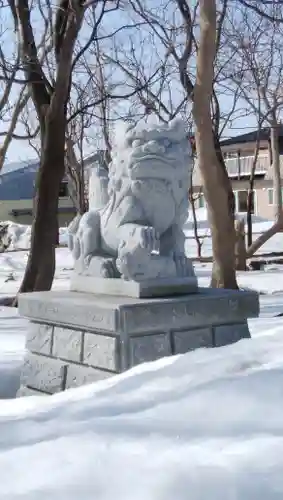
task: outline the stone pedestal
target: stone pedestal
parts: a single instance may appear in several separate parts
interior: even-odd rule
[[[121,279],[109,279],[86,276],[73,273],[71,278],[70,289],[71,291],[91,294],[95,294],[95,291],[99,290],[99,295],[139,298],[151,298],[156,297],[160,298],[164,297],[181,295],[195,293],[198,291],[198,285],[196,276],[194,275],[184,278],[171,278],[163,279],[143,280],[142,282],[128,281]]]
[[[213,290],[199,288],[198,293],[169,298],[138,299],[114,296],[107,296],[73,292],[41,292],[19,295],[19,312],[31,321],[26,344],[27,351],[22,374],[19,395],[51,394],[120,373],[140,363],[155,360],[161,357],[182,353],[201,347],[216,347],[226,345],[250,336],[246,318],[258,316],[259,310],[258,294],[248,291]]]

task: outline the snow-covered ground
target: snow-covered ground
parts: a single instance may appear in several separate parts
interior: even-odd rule
[[[10,241],[9,250],[24,250],[30,248],[31,234],[31,226],[27,225],[20,224],[10,221],[5,221],[0,223],[0,227],[7,227],[7,231],[4,238],[4,243]],[[59,231],[59,239],[60,245],[67,245],[67,227],[62,227]]]
[[[10,221],[0,223],[0,227],[7,224],[8,228],[6,239],[11,239],[10,250],[24,250],[30,248],[31,228],[30,226],[18,224]],[[212,253],[210,231],[208,222],[206,209],[197,209],[196,212],[198,223],[198,232],[202,245],[202,257],[211,257]],[[194,233],[192,212],[190,209],[188,219],[185,225],[185,233],[187,238],[186,247],[188,256],[193,257],[197,257],[197,248]],[[275,235],[258,250],[257,254],[266,254],[274,252],[283,252],[283,233],[279,233]],[[273,222],[259,217],[260,216],[253,216],[253,234],[255,239],[261,234],[272,226]],[[67,228],[63,227],[60,230],[59,240],[61,245],[67,245]],[[245,217],[242,213],[235,216],[239,219]]]
[[[207,211],[204,209],[197,209],[196,212],[198,223],[198,233],[202,246],[202,257],[212,257],[212,249],[209,224],[207,218]],[[188,219],[185,225],[185,233],[187,238],[186,245],[186,250],[189,257],[197,257],[197,247],[194,234],[194,229],[192,211],[190,211]],[[255,254],[266,254],[274,252],[283,252],[283,233],[278,233],[265,243]],[[267,220],[257,216],[252,216],[253,224],[253,239],[256,240],[258,236],[264,232],[272,226],[273,221]],[[238,214],[235,216],[239,219],[245,218],[245,214]]]
[[[30,245],[31,227],[7,221],[1,223],[8,226],[7,236],[12,241],[8,251],[4,253],[0,253],[0,298],[6,295],[14,294],[17,290],[23,275]],[[277,276],[282,266],[275,265],[265,266],[265,272],[237,273],[240,287],[254,288],[262,293],[276,293],[283,292],[283,279],[281,275]],[[57,251],[57,268],[54,285],[56,289],[67,288],[70,271],[72,267],[72,259],[69,251],[65,248],[59,248]],[[212,255],[210,233],[206,209],[197,209],[198,227],[198,232],[203,241],[202,256],[210,256]],[[188,256],[193,257],[197,255],[195,238],[194,240],[192,213],[190,210],[189,215],[185,228],[185,233],[187,237],[186,248]],[[279,233],[269,240],[259,251],[259,253],[283,252],[283,233]],[[211,264],[204,264],[196,263],[195,267],[199,280],[200,286],[208,286],[211,272]],[[254,240],[260,234],[272,225],[272,221],[264,220],[257,216],[253,216],[253,228]],[[67,228],[60,228],[60,243],[62,246],[67,244]],[[238,219],[243,215],[237,215]]]
[[[29,252],[23,251],[10,252],[0,253],[0,302],[3,297],[15,295],[18,289],[24,274],[25,267]],[[260,292],[272,294],[279,293],[283,293],[283,266],[274,264],[266,266],[264,271],[258,271],[238,272],[238,282],[240,287],[255,289]],[[57,266],[53,288],[59,290],[68,289],[71,270],[73,266],[73,260],[67,248],[57,248],[56,253]],[[209,286],[212,264],[195,263],[195,268],[198,278],[200,286]]]
[[[283,266],[266,266],[265,271],[238,273],[239,285],[266,293],[261,298],[261,317],[248,321],[253,340],[244,340],[234,345],[216,349],[201,349],[185,355],[162,359],[154,363],[144,364],[122,375],[50,397],[36,397],[13,399],[19,384],[19,375],[23,358],[27,321],[19,317],[16,309],[0,306],[0,498],[4,500],[94,500],[220,500],[281,500],[283,496],[283,421],[282,417],[283,397],[283,318],[273,316],[283,312]],[[0,253],[0,297],[15,294],[23,276],[27,255],[26,251]],[[66,248],[58,248],[56,252],[57,264],[53,289],[68,289],[72,258]],[[211,266],[196,264],[196,270],[200,285],[208,285]],[[15,247],[20,248],[15,239]]]
[[[94,384],[49,397],[35,397],[0,401],[0,460],[1,500],[76,500],[80,497],[84,500],[220,500],[281,500],[283,493],[283,421],[282,416],[283,394],[283,318],[250,321],[253,340],[244,340],[234,345],[217,349],[202,349],[185,355],[168,358],[142,365],[125,374]],[[19,371],[19,362],[23,352],[23,335],[26,325],[13,309],[9,314],[4,308],[0,312],[0,350],[1,368],[0,377],[12,391]],[[4,369],[2,360],[10,356],[10,370]]]

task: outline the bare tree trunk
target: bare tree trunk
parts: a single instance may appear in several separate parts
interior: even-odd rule
[[[75,151],[73,141],[69,135],[66,139],[66,156],[65,160],[66,166],[66,172],[68,180],[68,184],[69,192],[71,198],[78,213],[82,215],[86,211],[85,196],[85,181],[84,168],[83,157],[78,161]]]
[[[214,71],[213,67],[216,50],[216,0],[200,0],[200,40],[197,58],[197,74],[194,89],[194,100],[193,111],[196,128],[196,142],[199,166],[203,179],[205,195],[208,205],[208,215],[211,227],[214,264],[211,285],[214,287],[237,288],[235,269],[235,235],[233,202],[234,198],[231,194],[231,185],[226,170],[221,164],[216,152],[210,104],[213,89]]]
[[[58,241],[58,222],[57,215],[60,185],[64,175],[65,168],[64,164],[67,104],[70,92],[72,67],[72,59],[75,42],[82,23],[84,8],[77,1],[74,12],[68,5],[65,12],[66,18],[66,28],[59,54],[56,48],[57,71],[54,89],[48,82],[38,55],[31,20],[31,12],[28,0],[18,0],[16,12],[21,35],[23,65],[29,83],[31,94],[37,113],[40,125],[41,147],[41,160],[36,189],[34,222],[32,228],[31,250],[22,284],[19,293],[37,290],[49,290],[52,285],[55,269],[55,248]]]
[[[281,182],[280,163],[279,144],[278,127],[276,119],[271,128],[270,134],[271,144],[272,163],[273,173],[274,193],[275,213],[275,217],[276,221],[282,219],[282,199]]]
[[[257,139],[251,171],[249,182],[249,187],[247,197],[247,245],[249,248],[252,244],[253,237],[252,230],[252,217],[253,199],[255,172],[258,159],[260,144],[260,132],[261,124],[260,122],[257,137]]]
[[[249,187],[247,197],[247,242],[248,248],[252,243],[253,235],[252,230],[253,226],[252,221],[252,211],[253,199],[254,179],[254,175],[251,174]]]
[[[252,245],[248,248],[247,253],[247,258],[249,258],[253,256],[270,238],[279,232],[282,228],[282,222],[283,221],[279,220],[273,224],[271,228],[270,228],[259,236],[256,241],[254,241]]]
[[[193,218],[193,225],[194,237],[196,242],[197,248],[197,256],[200,260],[201,258],[201,256],[202,244],[200,240],[198,232],[198,228],[197,223],[198,223],[196,214],[195,201],[193,193],[192,186],[189,192],[189,199],[191,206]]]
[[[19,293],[35,291],[49,290],[52,285],[55,268],[55,250],[58,240],[58,220],[57,216],[60,185],[64,175],[64,152],[66,119],[64,115],[58,116],[54,119],[51,114],[47,114],[46,121],[46,131],[41,158],[41,166],[39,172],[37,189],[35,199],[35,211],[32,232],[31,248],[24,278]]]
[[[242,220],[238,220],[235,222],[236,242],[235,248],[236,264],[236,268],[237,270],[246,271],[247,266],[246,265],[246,255],[245,234],[245,222],[243,218]]]
[[[273,182],[275,207],[275,222],[272,227],[259,236],[256,241],[255,241],[248,247],[247,252],[247,257],[251,257],[273,236],[283,229],[282,196],[281,184],[280,161],[279,145],[278,136],[278,125],[275,117],[272,124],[270,132],[271,144],[272,164],[273,172]]]

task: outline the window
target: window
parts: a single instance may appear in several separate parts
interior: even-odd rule
[[[269,205],[273,205],[274,203],[274,192],[272,188],[270,188],[266,191],[268,191],[268,203]]]
[[[268,204],[270,205],[274,205],[274,189],[272,188],[268,188]],[[281,192],[282,198],[283,200],[283,188],[281,188]]]
[[[198,199],[198,208],[204,208],[205,206],[205,201],[204,194],[202,193],[200,193]]]
[[[63,181],[60,186],[59,195],[60,198],[64,197],[68,197],[68,185],[66,181]]]
[[[241,190],[234,192],[235,198],[235,200],[236,212],[240,213],[243,212],[247,212],[248,191],[249,190]],[[252,202],[251,213],[254,214],[255,212],[255,191],[253,191],[252,196]]]
[[[229,159],[233,158],[237,158],[238,156],[238,151],[229,151],[224,153],[224,158]]]

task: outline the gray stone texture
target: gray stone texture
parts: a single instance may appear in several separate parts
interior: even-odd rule
[[[19,298],[19,311],[21,315],[26,317],[43,323],[46,322],[59,326],[65,326],[96,330],[96,329],[113,332],[117,331],[118,324],[117,317],[117,311],[115,305],[103,301],[99,301],[99,297],[88,294],[64,291],[62,292],[53,291],[51,292],[35,292],[28,294],[21,294]]]
[[[119,369],[120,364],[119,361],[118,344],[118,340],[114,337],[107,336],[102,334],[85,333],[84,340],[84,345],[83,362],[88,365],[117,372]]]
[[[53,327],[49,325],[36,323],[31,323],[29,329],[26,340],[26,349],[32,352],[46,354],[50,354],[51,350]]]
[[[240,323],[245,322],[248,317],[257,317],[259,313],[259,301],[256,292],[246,291],[199,288],[198,293],[170,298],[135,299],[131,298],[102,296],[68,291],[37,292],[30,294],[22,294],[19,298],[19,308],[20,314],[34,321],[47,322],[52,324],[73,327],[84,330],[105,331],[118,336],[123,334],[130,335],[153,331],[162,331],[201,328],[207,326]]]
[[[159,359],[159,358],[171,355],[172,353],[169,333],[165,334],[161,333],[157,335],[156,333],[151,335],[139,336],[131,337],[129,341],[130,342],[129,349],[129,367],[132,367],[136,365],[141,363]]]
[[[42,356],[35,354],[28,353],[25,359],[21,379],[21,385],[25,386],[52,394],[64,390],[66,368],[67,364],[58,359],[53,359],[46,356]]]
[[[160,283],[164,279],[195,278],[187,283],[184,292],[196,289],[197,285],[191,260],[186,255],[183,225],[188,213],[189,203],[188,194],[191,182],[190,176],[193,166],[191,150],[185,125],[181,120],[174,120],[170,124],[148,125],[142,130],[140,125],[127,131],[118,147],[114,145],[112,160],[108,166],[108,173],[101,168],[92,170],[91,178],[92,208],[81,217],[76,216],[68,228],[68,243],[75,262],[75,276],[72,285],[73,290],[94,293],[98,290],[114,295],[125,294],[126,289],[130,289],[130,296],[146,297],[158,294],[170,296],[175,293],[176,287]],[[143,283],[156,279],[159,283],[139,288],[132,287],[133,282]],[[87,277],[108,278],[103,284],[94,283]],[[124,284],[117,285],[116,278],[122,278]]]
[[[87,293],[95,293],[98,289],[101,295],[112,295],[137,298],[161,297],[192,293],[196,293],[198,289],[197,280],[195,276],[180,278],[173,277],[169,279],[159,278],[152,280],[147,280],[140,282],[132,281],[128,281],[118,278],[112,278],[112,279],[81,275],[75,272],[74,272],[71,278],[71,291]]]
[[[17,397],[36,396],[46,396],[51,395],[40,391],[23,386],[21,386],[17,393]]]
[[[52,356],[72,361],[80,362],[82,357],[82,338],[83,334],[82,331],[67,329],[60,327],[55,327],[54,330],[53,337]]]
[[[66,384],[65,389],[76,387],[98,381],[109,377],[113,375],[112,373],[92,368],[93,367],[87,367],[82,365],[70,364],[68,367],[67,371]]]
[[[214,346],[219,347],[233,343],[238,341],[244,338],[249,338],[250,336],[249,330],[247,322],[241,324],[227,325],[218,326],[214,328]]]
[[[203,328],[173,332],[173,344],[174,354],[182,354],[195,349],[203,347],[213,347],[213,335],[211,327]]]
[[[174,354],[184,353],[200,347],[217,347],[229,344],[250,336],[246,318],[257,316],[259,311],[258,296],[255,292],[200,289],[199,293],[171,298],[161,299],[136,299],[117,297],[97,296],[73,292],[45,292],[19,295],[19,311],[33,322],[27,337],[27,347],[28,353],[24,364],[19,395],[25,394],[25,388],[50,394],[105,378],[124,371],[138,364]]]

